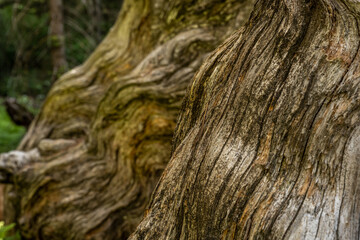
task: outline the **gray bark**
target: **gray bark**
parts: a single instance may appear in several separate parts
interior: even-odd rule
[[[187,93],[175,135],[175,144],[171,159],[160,180],[144,219],[130,239],[331,239],[360,239],[360,81],[359,22],[360,5],[358,1],[344,0],[325,0],[317,1],[295,0],[258,1],[245,28],[235,33],[208,58],[195,76]]]

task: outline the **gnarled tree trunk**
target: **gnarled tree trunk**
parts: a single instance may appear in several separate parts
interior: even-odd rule
[[[146,216],[130,239],[359,239],[360,229],[360,56],[359,50],[360,42],[359,30],[360,2],[348,0],[259,0],[256,5],[246,28],[233,35],[209,57],[196,75],[188,92],[176,131],[174,151],[153,197]]]
[[[13,184],[7,188],[5,214],[7,222],[17,222],[22,235],[26,239],[125,239],[133,231],[143,215],[143,211],[158,180],[170,157],[172,137],[178,112],[188,83],[207,55],[234,30],[240,27],[247,18],[253,5],[251,0],[196,0],[126,0],[123,5],[119,18],[105,39],[88,60],[84,64],[61,77],[52,88],[39,114],[32,124],[17,151],[0,155],[0,173],[1,181]]]

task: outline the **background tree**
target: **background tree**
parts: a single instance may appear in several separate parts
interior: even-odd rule
[[[53,86],[42,108],[19,147],[19,151],[1,155],[0,159],[1,181],[13,184],[7,190],[5,211],[8,222],[17,222],[24,239],[123,239],[128,237],[140,220],[151,193],[170,157],[171,140],[177,116],[186,87],[192,77],[208,54],[235,29],[239,28],[248,17],[253,1],[223,0],[176,0],[172,1],[154,0],[124,1],[121,12],[116,23],[102,43],[84,64],[61,77]]]
[[[68,65],[66,60],[65,51],[65,40],[64,25],[63,8],[63,4],[62,0],[49,0],[50,23],[49,30],[49,38],[51,53],[53,68],[52,79],[55,80],[62,74],[67,70]]]
[[[51,17],[49,12],[54,12],[54,15],[61,15],[62,11],[55,7],[50,9],[50,6],[56,6],[55,1],[51,0],[54,3],[50,5],[50,0],[22,0],[10,1],[0,0],[0,25],[2,28],[0,39],[0,85],[0,97],[16,97],[21,103],[33,108],[37,109],[44,98],[52,82],[51,78],[53,74],[53,70],[51,54],[52,49],[59,52],[62,60],[66,54],[69,67],[72,68],[82,63],[91,53],[106,34],[115,21],[117,17],[122,1],[102,0],[100,5],[98,0],[94,1],[69,0],[62,2],[63,8],[63,21],[58,21],[58,24],[51,24]],[[48,37],[55,25],[62,37]],[[64,54],[59,49],[59,44],[67,46]],[[101,13],[100,17],[92,11],[88,10],[89,8]],[[64,60],[54,62],[64,62]]]
[[[0,136],[0,153],[9,151],[16,148],[27,129],[15,125],[6,113],[3,99],[10,97],[15,98],[18,103],[24,106],[33,114],[37,113],[52,83],[53,69],[51,55],[51,39],[49,35],[49,29],[50,21],[48,0],[14,0],[8,1],[0,0],[0,26],[2,30],[0,34]],[[64,12],[64,27],[67,62],[69,67],[72,68],[82,63],[88,57],[108,31],[115,21],[122,1],[105,0],[99,1],[68,0],[63,2]],[[99,18],[90,9],[96,9],[102,13]]]
[[[360,94],[359,49],[360,43],[359,20],[360,6],[358,2],[347,0],[340,1],[330,0],[315,1],[301,0],[263,0],[257,2],[246,28],[235,33],[209,57],[194,78],[191,88],[189,88],[176,130],[174,152],[157,188],[146,216],[130,239],[358,239],[360,228]]]

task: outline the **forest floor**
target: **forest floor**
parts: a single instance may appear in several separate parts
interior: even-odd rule
[[[24,127],[18,126],[13,123],[7,113],[2,103],[2,100],[0,100],[0,153],[5,152],[12,150],[14,150],[18,144],[25,133],[26,131]]]

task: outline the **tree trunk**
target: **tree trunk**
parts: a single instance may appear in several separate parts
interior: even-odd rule
[[[239,28],[248,17],[253,4],[253,0],[196,0],[175,0],[171,1],[157,0],[126,0],[117,21],[105,39],[83,65],[70,71],[59,79],[52,88],[40,112],[16,151],[0,155],[0,177],[2,182],[9,182],[13,184],[7,187],[5,214],[7,222],[17,222],[24,239],[126,239],[142,218],[144,209],[157,182],[170,157],[172,136],[175,128],[175,123],[186,88],[190,80],[208,54],[235,29]]]
[[[130,239],[360,239],[360,81],[359,24],[360,3],[350,0],[262,0],[257,2],[250,19],[245,28],[233,35],[209,57],[194,78],[192,85],[188,91],[176,130],[172,157],[156,189],[146,216]]]
[[[65,53],[65,35],[64,31],[63,8],[63,4],[62,0],[49,0],[49,11],[51,20],[49,30],[49,38],[51,53],[53,67],[53,71],[52,76],[54,82],[61,74],[63,74],[67,69],[67,63]]]

